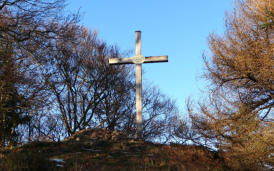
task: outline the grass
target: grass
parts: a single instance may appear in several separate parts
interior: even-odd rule
[[[164,145],[130,139],[122,139],[118,141],[100,140],[82,140],[80,141],[72,140],[58,143],[50,142],[42,142],[30,143],[23,146],[15,148],[11,150],[6,149],[1,151],[0,160],[0,170],[76,170],[96,170],[100,171],[109,170],[120,170],[140,170],[155,171],[161,170],[176,171],[193,170],[202,171],[206,170],[215,171],[213,170],[219,171],[226,170],[218,159],[214,158],[214,153],[211,152],[201,147],[194,146],[174,145]],[[51,159],[62,159],[64,162],[59,163]]]

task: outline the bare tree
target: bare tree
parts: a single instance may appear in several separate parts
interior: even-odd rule
[[[103,127],[112,130],[121,130],[131,135],[135,135],[135,86],[133,76],[127,67],[123,66],[110,66],[106,60],[111,57],[119,57],[120,53],[115,47],[107,46],[104,42],[97,40],[97,34],[93,33],[82,27],[71,23],[63,28],[64,32],[57,36],[61,36],[57,40],[53,49],[49,48],[49,63],[44,69],[45,77],[48,86],[54,97],[53,106],[53,110],[59,111],[55,114],[60,114],[65,126],[68,135],[72,135],[77,131],[90,127]],[[176,115],[178,111],[174,102],[167,97],[160,93],[159,89],[153,88],[147,88],[144,92],[144,138],[147,139],[167,138],[168,119]]]
[[[172,137],[171,130],[174,127],[173,122],[179,114],[178,108],[177,107],[175,101],[160,92],[158,88],[150,86],[145,86],[143,93],[143,133],[142,137],[146,140],[156,141],[164,143],[166,142],[170,142]],[[124,112],[118,121],[117,129],[121,130],[127,134],[132,137],[136,136],[137,127],[135,122],[136,122],[135,85],[129,89],[126,98],[127,99],[125,102],[120,104]]]
[[[170,129],[172,126],[174,118],[178,117],[179,113],[178,109],[176,105],[176,102],[167,96],[160,92],[160,90],[155,87],[148,87],[144,89],[143,108],[143,113],[144,117],[143,128],[144,129],[143,133],[143,137],[148,140],[154,140],[162,142],[166,142],[170,141],[171,136],[170,131]]]
[[[25,133],[19,129],[20,125],[30,125],[32,117],[38,114],[41,109],[47,104],[47,93],[42,79],[40,79],[37,61],[41,61],[41,53],[43,48],[49,44],[47,40],[52,37],[52,33],[57,31],[55,25],[51,22],[59,18],[56,12],[60,10],[63,5],[63,1],[37,0],[39,1],[27,0],[4,0],[0,2],[0,36],[1,76],[0,86],[2,89],[0,96],[2,97],[9,94],[9,97],[19,97],[23,103],[13,103],[13,106],[6,101],[1,101],[1,105],[5,106],[9,105],[10,111],[18,111],[20,108],[20,112],[14,115],[15,118],[28,118],[27,122],[23,121],[22,119],[10,124],[13,124],[12,129],[15,134]],[[2,77],[2,74],[8,71],[9,69],[9,76]],[[7,48],[7,44],[11,48]],[[9,66],[12,64],[13,67]]]
[[[98,123],[95,119],[95,117],[102,118],[102,100],[108,105],[107,98],[113,89],[112,87],[121,87],[120,90],[125,86],[127,75],[125,71],[122,67],[111,68],[107,65],[106,60],[109,57],[115,57],[119,54],[118,50],[114,47],[107,46],[104,42],[100,42],[97,38],[96,33],[92,33],[86,29],[74,23],[70,23],[64,26],[63,31],[58,34],[58,38],[54,40],[52,47],[48,51],[48,63],[43,68],[44,77],[49,88],[53,96],[53,110],[56,110],[61,116],[67,132],[69,136],[73,134],[77,131],[89,127],[93,127]],[[107,116],[106,112],[108,113],[112,111],[105,111],[103,115]]]
[[[0,32],[4,32],[6,34],[16,42],[23,42],[32,39],[36,38],[42,35],[44,36],[51,32],[56,31],[52,28],[50,30],[48,26],[49,24],[49,20],[56,19],[61,16],[56,15],[60,14],[62,7],[64,7],[64,0],[0,0]],[[0,39],[2,39],[4,35],[0,33]]]
[[[12,47],[12,59],[18,69],[16,72],[20,73],[20,83],[16,82],[16,88],[19,94],[23,96],[28,105],[23,114],[29,118],[28,123],[17,127],[17,132],[24,134],[24,138],[29,141],[38,140],[42,137],[50,135],[53,140],[58,140],[62,137],[73,134],[77,131],[90,127],[104,127],[110,130],[122,130],[133,135],[135,131],[135,89],[133,76],[128,67],[122,66],[109,66],[107,62],[108,57],[120,57],[120,52],[117,47],[110,46],[97,38],[97,34],[79,25],[77,15],[65,19],[60,12],[65,3],[61,0],[5,0],[0,2],[0,43],[9,43]],[[144,95],[144,110],[144,137],[147,139],[160,138],[164,134],[167,140],[167,133],[165,130],[168,124],[167,119],[172,117],[175,112],[174,102],[164,96],[157,89],[147,89]],[[64,133],[68,135],[61,135]]]

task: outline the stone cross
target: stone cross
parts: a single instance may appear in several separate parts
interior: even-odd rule
[[[136,114],[137,132],[137,138],[142,138],[142,64],[145,63],[167,62],[168,62],[168,56],[152,56],[144,57],[141,53],[141,31],[136,31],[136,54],[134,57],[128,58],[110,58],[109,60],[109,64],[111,65],[130,64],[136,64]]]

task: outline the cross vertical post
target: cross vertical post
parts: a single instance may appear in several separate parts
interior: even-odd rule
[[[136,64],[136,115],[137,133],[137,138],[142,138],[142,65],[140,64]],[[137,31],[135,32],[136,36],[136,56],[140,56],[141,54],[141,32],[139,31]]]
[[[136,64],[136,115],[137,133],[137,138],[141,139],[143,134],[142,127],[142,63],[147,63],[168,62],[168,56],[152,56],[144,57],[141,53],[141,31],[137,31],[135,32],[136,38],[136,54],[134,57],[128,58],[109,58],[109,64],[112,65],[131,64]]]

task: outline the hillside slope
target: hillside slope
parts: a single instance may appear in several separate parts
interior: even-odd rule
[[[214,153],[211,152],[202,147],[177,145],[168,145],[156,144],[149,142],[127,138],[120,134],[110,133],[104,130],[100,129],[95,131],[91,130],[79,133],[78,134],[59,143],[53,142],[40,142],[30,143],[20,147],[10,150],[1,150],[0,170],[99,170],[97,171],[112,170],[158,170],[187,171],[191,170],[204,171],[208,170],[212,171],[217,170],[225,170],[220,161],[214,157]]]

